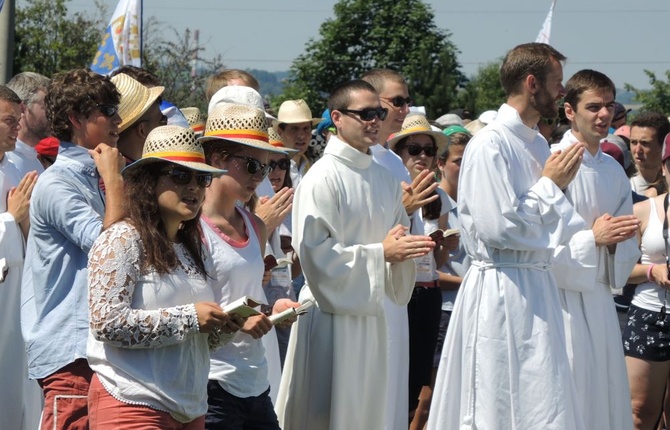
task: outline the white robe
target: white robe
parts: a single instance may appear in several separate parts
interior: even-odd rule
[[[566,195],[582,218],[586,221],[586,229],[575,234],[570,241],[556,248],[553,268],[559,290],[565,325],[567,348],[586,428],[590,430],[628,430],[633,428],[629,386],[622,346],[621,334],[610,287],[619,288],[624,286],[633,267],[640,256],[636,236],[617,245],[615,254],[608,256],[607,246],[596,247],[591,227],[596,219],[606,213],[615,216],[633,214],[632,198],[629,180],[620,164],[608,155],[599,150],[595,156],[586,151],[579,171],[566,190]],[[577,141],[569,130],[560,143],[552,146],[552,151],[562,149]]]
[[[514,108],[505,104],[499,110],[498,119],[476,135],[465,150],[459,181],[458,204],[462,241],[471,261],[455,304],[443,350],[428,423],[428,429],[583,430],[583,426],[566,352],[561,308],[554,278],[550,270],[554,249],[584,227],[584,223],[558,187],[541,173],[550,152],[546,142],[536,130],[525,126]]]
[[[299,317],[292,330],[276,409],[281,428],[293,430],[407,429],[406,418],[398,422],[388,422],[387,396],[407,394],[391,391],[388,371],[388,325],[383,304],[386,296],[399,305],[405,305],[411,297],[415,272],[413,260],[392,264],[385,262],[381,243],[391,228],[400,223],[407,226],[409,221],[401,201],[401,190],[389,172],[372,161],[372,157],[357,150],[333,136],[322,157],[304,177],[294,196],[293,248],[297,250],[307,280],[299,299],[315,298],[318,304],[305,315]]]
[[[9,190],[19,184],[21,176],[17,168],[10,162],[5,154],[0,163],[0,258],[5,258],[8,268],[7,275],[4,282],[0,283],[0,325],[2,332],[0,339],[0,368],[2,372],[0,380],[0,427],[10,429],[34,429],[39,422],[41,410],[41,391],[35,382],[28,379],[27,361],[20,324],[20,305],[21,281],[25,250],[25,242],[19,225],[7,211],[7,198]]]

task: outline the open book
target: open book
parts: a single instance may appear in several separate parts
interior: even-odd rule
[[[260,314],[260,312],[254,308],[267,303],[247,296],[244,296],[239,299],[232,302],[223,307],[223,311],[230,314],[236,314],[244,318]]]
[[[282,268],[287,266],[292,263],[292,259],[286,257],[277,259],[272,255],[268,255],[264,258],[265,268],[266,271],[271,270],[277,268]]]
[[[310,300],[307,300],[298,307],[296,308],[289,308],[282,312],[277,314],[271,315],[269,318],[273,325],[277,325],[287,319],[296,315],[301,315],[307,312],[314,304],[314,302]]]
[[[459,235],[460,233],[459,229],[451,229],[443,230],[439,229],[428,235],[434,240],[438,239],[441,236],[445,238],[454,235]]]

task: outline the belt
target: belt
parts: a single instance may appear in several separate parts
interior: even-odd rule
[[[436,280],[428,282],[416,282],[415,285],[415,289],[416,287],[429,288],[434,288],[438,287],[438,281]]]

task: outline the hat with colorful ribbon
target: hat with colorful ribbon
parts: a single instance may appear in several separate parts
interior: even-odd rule
[[[151,163],[160,162],[168,162],[186,167],[190,169],[214,174],[215,176],[225,174],[225,170],[215,168],[206,164],[204,152],[202,146],[196,139],[194,132],[189,128],[171,125],[157,127],[150,132],[145,142],[141,159],[138,160],[124,168],[123,172]]]
[[[265,114],[261,109],[246,105],[227,103],[219,103],[209,112],[203,136],[197,140],[204,145],[229,142],[237,143],[273,152],[279,152],[286,153],[285,149],[276,147],[269,143],[269,139]]]
[[[269,127],[268,130],[269,140],[269,144],[277,148],[281,148],[281,150],[285,152],[292,157],[296,153],[301,152],[298,150],[286,147],[281,136],[279,134],[273,127]]]
[[[187,107],[179,109],[187,120],[191,128],[195,133],[197,138],[203,134],[205,127],[205,119],[198,107]]]

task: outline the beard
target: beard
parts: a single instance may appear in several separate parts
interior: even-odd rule
[[[558,115],[558,107],[556,99],[542,86],[540,91],[533,96],[531,100],[531,104],[534,109],[539,112],[542,117],[547,118],[556,118]]]

